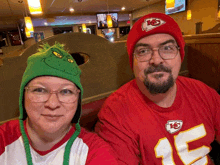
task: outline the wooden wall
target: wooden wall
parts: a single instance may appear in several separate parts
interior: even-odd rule
[[[105,39],[99,36],[81,33],[67,33],[65,34],[60,34],[44,40],[43,42],[48,42],[51,46],[57,41],[65,44],[65,48],[71,53],[80,52],[88,54],[90,58],[88,62],[80,66],[81,71],[82,69],[81,81],[84,89],[83,104],[98,100],[106,97],[125,83],[134,78],[132,71],[129,65],[128,55],[126,49],[126,41],[112,43]],[[220,34],[207,35],[199,34],[201,35],[189,36],[184,36],[186,43],[185,51],[186,53],[181,69],[180,74],[184,74],[189,72],[190,76],[203,82],[216,89],[220,86],[220,61],[219,57],[220,51]],[[26,67],[26,60],[31,54],[36,53],[38,46],[43,43],[41,42],[33,45],[26,49],[21,57],[5,58],[3,66],[0,67],[0,114],[0,121],[7,120],[18,116],[19,112],[18,109],[19,87],[20,89],[21,78]]]
[[[184,38],[186,43],[187,49],[187,66],[189,73],[190,77],[200,80],[216,90],[220,88],[220,34],[218,33],[214,33],[212,34],[205,34],[193,35],[185,36]]]

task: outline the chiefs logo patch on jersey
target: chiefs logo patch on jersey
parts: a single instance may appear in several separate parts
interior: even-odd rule
[[[170,133],[172,134],[179,131],[182,127],[183,123],[181,120],[171,120],[167,121],[167,122],[165,126],[166,130]]]
[[[166,22],[161,19],[157,18],[148,18],[147,20],[146,18],[142,24],[142,30],[147,32],[148,31],[149,31],[162,25],[166,23]]]

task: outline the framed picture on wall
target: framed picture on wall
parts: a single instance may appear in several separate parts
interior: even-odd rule
[[[18,30],[12,30],[8,32],[8,35],[12,46],[22,45],[22,40]]]
[[[35,32],[33,33],[35,41],[36,42],[38,42],[44,39],[45,37],[44,36],[44,32]]]

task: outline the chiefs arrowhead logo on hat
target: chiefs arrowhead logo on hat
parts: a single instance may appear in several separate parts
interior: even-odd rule
[[[142,24],[142,30],[147,32],[148,31],[149,31],[166,23],[164,20],[157,18],[147,18],[147,20],[146,18]]]
[[[171,134],[176,132],[180,130],[182,128],[183,122],[180,120],[171,120],[167,121],[167,122],[165,126],[166,130],[170,133],[171,133]]]

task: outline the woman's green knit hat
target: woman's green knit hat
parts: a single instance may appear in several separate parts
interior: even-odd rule
[[[47,43],[43,45],[42,44],[42,48],[38,49],[39,51],[29,57],[27,63],[27,67],[23,75],[23,76],[20,89],[19,106],[20,115],[19,119],[22,120],[26,119],[27,115],[27,114],[24,108],[24,87],[33,79],[40,76],[53,76],[63,78],[68,80],[74,83],[81,91],[81,97],[79,97],[79,104],[76,112],[72,121],[73,123],[77,123],[79,120],[81,112],[81,101],[83,93],[83,89],[80,80],[81,71],[75,61],[72,57],[68,52],[63,49],[64,45],[63,45],[59,43],[55,43],[55,45],[51,46]]]
[[[81,129],[80,130],[79,120],[81,112],[81,101],[83,93],[83,89],[80,81],[80,77],[81,71],[75,61],[70,54],[63,49],[64,45],[55,42],[55,45],[51,46],[47,44],[42,45],[42,49],[39,49],[39,52],[30,56],[27,62],[27,67],[23,75],[20,89],[19,106],[20,115],[19,120],[21,133],[23,138],[27,161],[27,165],[33,165],[29,142],[28,138],[25,132],[23,121],[27,118],[27,114],[24,105],[24,87],[33,79],[40,76],[53,76],[63,78],[68,80],[72,82],[81,90],[81,94],[78,101],[78,106],[75,114],[72,120],[72,123],[76,123],[75,126],[76,129],[74,133],[68,141],[66,145],[63,160],[63,165],[69,165],[69,160],[70,150],[74,141],[79,134]]]

